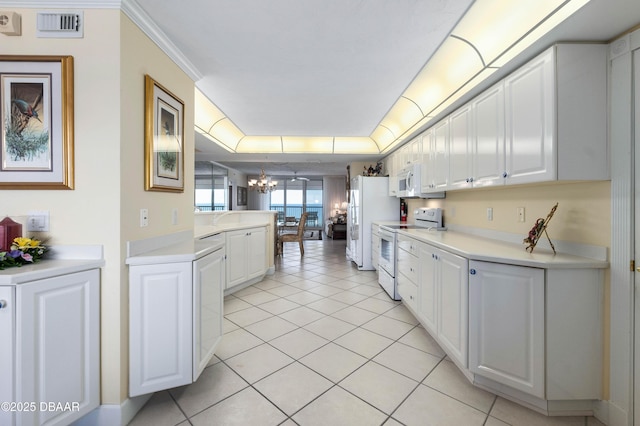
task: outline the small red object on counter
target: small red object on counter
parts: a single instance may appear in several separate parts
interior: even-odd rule
[[[5,217],[0,223],[0,251],[9,251],[14,239],[22,236],[22,225],[14,221],[9,217]]]

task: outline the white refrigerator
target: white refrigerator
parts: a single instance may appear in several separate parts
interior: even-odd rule
[[[373,270],[371,259],[371,226],[373,221],[380,221],[399,220],[400,214],[400,199],[388,195],[388,177],[373,177],[357,176],[351,179],[350,194],[350,200],[348,212],[347,255],[357,266],[359,270]]]

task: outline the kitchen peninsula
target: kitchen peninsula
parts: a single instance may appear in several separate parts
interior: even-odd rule
[[[128,242],[126,262],[129,266],[129,333],[130,337],[129,352],[130,371],[129,380],[129,396],[138,396],[195,382],[209,362],[222,338],[223,324],[223,296],[262,280],[269,271],[275,270],[273,259],[275,212],[265,211],[242,211],[244,212],[196,213],[194,230],[141,240]]]

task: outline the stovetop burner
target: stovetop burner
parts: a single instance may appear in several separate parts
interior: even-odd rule
[[[419,228],[418,226],[410,224],[384,224],[386,225],[381,225],[387,228],[395,230],[402,229],[402,230],[407,229],[414,229]]]

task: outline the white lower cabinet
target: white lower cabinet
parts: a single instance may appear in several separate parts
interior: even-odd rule
[[[222,335],[222,295],[225,276],[224,249],[219,249],[194,261],[130,265],[129,285],[130,289],[129,312],[130,337],[129,346],[129,395],[134,396],[146,394],[191,383],[196,380],[213,355]]]
[[[397,265],[397,290],[402,299],[403,303],[409,307],[414,313],[418,311],[418,291],[420,271],[420,262],[418,256],[420,243],[413,239],[402,236],[398,236],[398,247],[397,254],[398,258]]]
[[[461,257],[442,250],[436,253],[436,278],[435,282],[437,295],[437,325],[439,341],[450,357],[463,367],[467,367],[468,310],[468,278],[467,259]]]
[[[0,329],[5,340],[0,351],[0,376],[3,383],[0,387],[2,402],[21,404],[0,412],[0,425],[67,425],[89,413],[100,405],[99,337],[100,333],[100,276],[98,268],[0,288]]]
[[[198,378],[213,356],[215,350],[222,339],[223,323],[223,293],[222,289],[225,278],[225,263],[222,251],[202,257],[193,262],[193,361],[192,365],[193,371],[193,382]]]
[[[379,229],[379,225],[375,224],[372,224],[372,233],[371,260],[372,266],[377,272],[379,264],[380,242]]]
[[[406,236],[398,235],[398,289],[403,301],[418,318],[431,335],[435,338],[451,358],[455,360],[461,367],[466,368],[467,364],[468,309],[467,300],[467,259],[458,256]]]
[[[450,357],[456,361],[460,366],[466,368],[467,364],[467,340],[468,318],[467,295],[467,259],[458,256],[424,243],[420,243],[420,261],[421,267],[419,303],[417,312],[425,327],[440,344]]]
[[[469,368],[472,372],[540,398],[544,396],[544,270],[540,269],[493,263],[471,261],[469,267],[469,340],[471,349],[469,353]]]
[[[261,277],[266,273],[267,265],[266,252],[266,227],[259,227],[226,232],[227,266],[227,276],[225,290],[242,284],[253,279]]]
[[[544,400],[596,400],[602,397],[602,345],[603,273],[601,269],[545,269],[477,261],[469,261],[469,368],[476,376],[475,382],[496,390],[496,383]]]
[[[556,258],[554,268],[513,265],[505,258],[504,263],[472,260],[418,239],[398,234],[398,289],[404,303],[463,373],[478,386],[525,402],[545,412],[568,412],[586,402],[602,398],[603,293],[604,269],[588,263],[565,266]],[[568,405],[550,404],[559,401]]]

